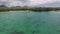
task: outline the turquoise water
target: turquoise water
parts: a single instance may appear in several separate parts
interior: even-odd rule
[[[0,12],[0,34],[60,34],[60,12],[26,12],[20,11],[22,12],[17,11],[19,12]]]

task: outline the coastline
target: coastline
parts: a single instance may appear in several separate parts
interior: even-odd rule
[[[43,7],[44,8],[40,7],[36,8],[38,7],[0,7],[0,12],[4,12],[13,11],[30,11],[39,12],[43,12],[54,11],[60,11],[60,8],[53,8],[47,7],[49,8]]]

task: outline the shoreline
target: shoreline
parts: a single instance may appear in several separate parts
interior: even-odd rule
[[[60,8],[50,8],[42,7],[44,8],[40,7],[37,7],[39,8],[33,7],[34,8],[30,7],[0,7],[0,12],[4,12],[15,11],[29,11],[40,12],[44,12],[55,11],[60,11]]]

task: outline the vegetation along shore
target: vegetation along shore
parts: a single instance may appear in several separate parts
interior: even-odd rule
[[[55,11],[60,10],[60,8],[59,7],[53,8],[55,7],[28,7],[24,6],[26,7],[14,6],[16,7],[0,7],[0,12],[11,11],[17,11],[24,10],[35,11],[40,11],[38,12],[43,11]]]

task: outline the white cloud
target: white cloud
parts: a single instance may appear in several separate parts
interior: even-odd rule
[[[31,6],[35,6],[39,4],[43,4],[56,2],[60,2],[60,0],[0,0],[1,3],[6,2],[5,4],[10,6],[18,6],[16,5],[22,6],[26,6],[24,5]],[[8,4],[6,4],[6,3],[7,3]]]

